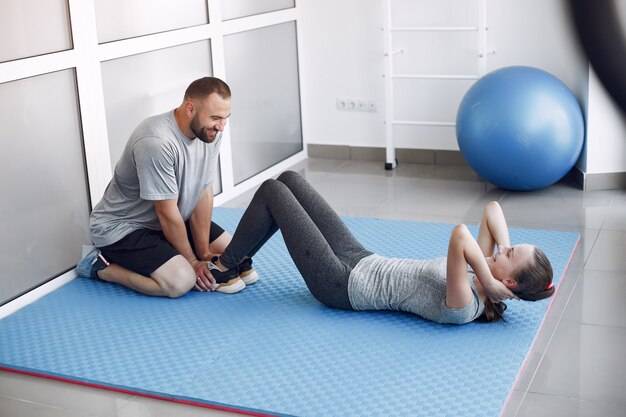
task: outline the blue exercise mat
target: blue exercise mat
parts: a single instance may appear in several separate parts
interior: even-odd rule
[[[203,406],[261,415],[328,416],[498,416],[505,405],[550,304],[550,300],[533,302],[508,301],[507,321],[490,324],[473,323],[461,326],[435,324],[409,314],[394,312],[356,312],[331,309],[317,302],[310,294],[286,250],[281,236],[277,233],[255,257],[255,267],[262,277],[257,283],[234,295],[192,292],[176,300],[144,296],[112,284],[81,277],[0,321],[0,368],[13,371]],[[358,218],[345,218],[350,229],[368,249],[389,257],[431,258],[445,255],[452,225]],[[579,239],[577,233],[514,229],[510,231],[512,243],[528,242],[541,247],[552,260],[556,284],[563,275]],[[232,233],[243,211],[216,207],[214,219]]]

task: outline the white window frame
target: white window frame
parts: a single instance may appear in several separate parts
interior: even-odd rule
[[[87,178],[92,206],[100,200],[112,175],[102,81],[101,62],[203,40],[210,40],[213,69],[213,75],[229,82],[225,69],[224,36],[292,21],[296,23],[296,37],[301,39],[297,2],[293,8],[222,21],[221,2],[230,0],[207,0],[210,23],[201,25],[99,44],[97,36],[95,8],[93,1],[79,0],[68,0],[73,44],[73,49],[0,63],[0,83],[9,82],[62,70],[70,69],[75,71],[86,162]],[[220,157],[222,192],[216,196],[214,204],[218,206],[260,184],[306,158],[306,144],[303,136],[303,150],[280,162],[247,180],[235,185],[234,181],[230,132],[228,126],[224,133]],[[72,270],[0,307],[0,318],[10,314],[77,277]],[[302,62],[300,48],[298,48],[298,62]],[[301,113],[304,102],[301,97]]]

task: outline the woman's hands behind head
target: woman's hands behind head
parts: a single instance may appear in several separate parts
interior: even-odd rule
[[[505,284],[498,280],[493,278],[487,283],[482,283],[488,298],[492,303],[497,303],[504,300],[510,299],[514,299],[519,300],[519,297],[512,292]]]

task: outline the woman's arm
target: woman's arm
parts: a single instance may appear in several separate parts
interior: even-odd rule
[[[479,229],[477,242],[484,256],[487,257],[492,256],[497,246],[510,246],[510,241],[508,227],[502,210],[500,206],[495,200],[485,205]]]
[[[456,225],[452,232],[449,243],[447,262],[447,282],[446,305],[451,308],[462,308],[469,304],[473,296],[470,284],[467,278],[467,266],[471,266],[488,297],[492,302],[498,302],[502,300],[516,297],[504,284],[493,277],[485,259],[482,249],[473,237],[465,225]]]

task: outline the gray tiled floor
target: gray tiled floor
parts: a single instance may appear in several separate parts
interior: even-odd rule
[[[383,163],[361,162],[326,159],[311,159],[294,166],[302,172],[342,215],[363,216],[428,221],[478,223],[483,203],[494,199],[500,201],[511,226],[581,232],[582,240],[504,414],[508,417],[559,417],[626,416],[626,302],[626,190],[582,192],[567,184],[557,184],[541,191],[526,193],[507,192],[486,184],[467,168],[404,164],[392,172],[383,171]],[[5,416],[217,416],[230,414],[189,406],[7,373],[0,373],[0,415]],[[251,191],[225,205],[244,208],[252,196]]]

